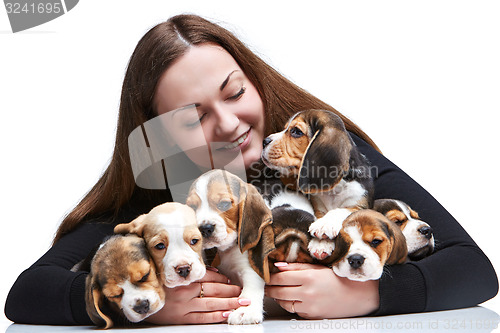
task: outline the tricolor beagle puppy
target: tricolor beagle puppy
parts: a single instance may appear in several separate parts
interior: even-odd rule
[[[314,212],[311,204],[305,196],[298,192],[293,192],[288,190],[284,190],[277,194],[266,198],[268,201],[268,206],[271,210],[273,219],[272,225],[275,238],[274,240],[276,249],[269,254],[269,264],[272,272],[280,271],[274,266],[274,262],[286,262],[313,263],[314,260],[309,253],[308,247],[311,237],[308,230],[310,225],[315,221]]]
[[[435,243],[432,228],[425,222],[420,219],[418,213],[410,208],[411,207],[402,201],[391,199],[379,199],[374,201],[374,205],[373,209],[378,211],[386,216],[390,220],[397,224],[401,229],[406,239],[408,250],[408,255],[411,260],[419,260],[431,254],[434,250]]]
[[[163,287],[158,279],[155,265],[147,250],[143,239],[135,235],[115,235],[104,241],[91,260],[90,272],[86,279],[86,293],[85,297],[87,313],[96,325],[103,326],[107,329],[113,326],[115,322],[126,322],[123,317],[134,323],[138,322],[155,313],[163,307],[165,300],[165,293]]]
[[[145,239],[147,247],[157,266],[163,284],[167,287],[171,288],[183,285],[187,285],[202,278],[206,274],[206,269],[202,255],[202,236],[197,225],[195,213],[190,207],[179,203],[169,202],[155,207],[147,214],[141,215],[131,222],[117,225],[113,231],[123,234],[130,233],[139,235]]]
[[[204,174],[194,181],[187,198],[186,203],[196,211],[196,216],[199,228],[203,236],[203,249],[217,248],[220,260],[219,271],[235,282],[239,282],[243,289],[240,297],[251,299],[251,304],[246,307],[241,307],[230,314],[228,318],[228,324],[253,324],[263,322],[263,302],[265,281],[269,281],[268,255],[274,249],[271,211],[266,205],[262,197],[254,186],[246,183],[236,176],[224,170],[213,170]]]
[[[405,239],[399,227],[379,212],[369,209],[363,209],[355,212],[345,219],[341,230],[335,240],[335,247],[332,257],[334,258],[332,266],[333,270],[338,276],[357,281],[377,280],[382,276],[384,265],[400,264],[405,263],[407,256],[407,248]]]
[[[353,211],[371,207],[374,186],[369,163],[365,156],[360,153],[345,128],[342,120],[333,112],[322,110],[306,110],[295,114],[288,122],[283,131],[268,136],[263,143],[262,161],[269,167],[279,171],[285,184],[290,184],[302,193],[309,195],[315,215],[319,219],[311,225],[311,234],[318,238],[332,238],[336,235],[325,234],[324,225],[336,224],[339,230],[344,219]]]

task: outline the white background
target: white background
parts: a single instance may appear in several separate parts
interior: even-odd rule
[[[113,147],[121,84],[128,60],[137,42],[149,28],[175,14],[196,13],[221,24],[232,31],[274,67],[302,87],[326,101],[352,119],[372,137],[386,155],[435,196],[458,220],[485,252],[500,272],[499,230],[500,170],[498,157],[500,96],[500,3],[496,1],[399,1],[192,1],[188,0],[168,1],[82,0],[75,8],[60,18],[24,32],[12,34],[4,7],[0,7],[0,128],[2,240],[0,247],[2,265],[0,303],[4,303],[8,291],[19,274],[33,263],[49,248],[56,229],[62,218],[93,185],[109,161]],[[496,298],[484,305],[500,313],[500,301]],[[0,329],[11,323],[1,314]]]

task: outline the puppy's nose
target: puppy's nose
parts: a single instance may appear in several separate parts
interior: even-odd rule
[[[362,266],[365,260],[365,259],[363,256],[355,254],[356,255],[351,255],[351,256],[347,258],[349,264],[352,268],[357,269]]]
[[[268,145],[273,141],[270,137],[266,137],[263,141],[263,148],[264,148]]]
[[[181,277],[186,278],[189,274],[191,270],[191,265],[180,265],[175,267],[176,273],[180,275]]]
[[[433,236],[433,231],[431,227],[429,226],[424,226],[417,230],[426,238],[429,239]]]
[[[136,304],[133,308],[134,311],[139,314],[144,314],[148,313],[150,309],[150,305],[149,300],[145,299],[147,300],[138,300]]]
[[[214,230],[215,226],[212,224],[204,224],[200,226],[199,229],[203,237],[207,238],[211,236]]]

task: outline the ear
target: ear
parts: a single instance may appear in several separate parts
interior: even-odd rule
[[[93,323],[99,326],[104,326],[105,329],[111,328],[113,326],[113,322],[110,317],[104,314],[100,309],[100,305],[104,299],[104,296],[96,278],[92,272],[86,277],[86,288],[85,295],[86,309],[89,316]]]
[[[246,196],[240,194],[240,198],[241,202],[239,208],[238,239],[239,248],[242,253],[248,250],[249,260],[254,270],[268,283],[270,278],[268,263],[268,259],[269,253],[275,249],[274,240],[274,233],[272,227],[272,215],[271,211],[266,205],[261,195],[253,185],[249,184],[243,184],[242,189],[246,192]]]
[[[344,175],[349,169],[350,152],[352,148],[352,143],[347,133],[338,128],[326,124],[316,131],[309,144],[304,155],[299,172],[298,185],[300,191],[304,193],[315,193],[327,191],[331,189],[342,179]]]
[[[391,221],[387,219],[387,223],[391,237],[392,244],[391,251],[386,263],[388,265],[397,264],[401,264],[405,262],[407,258],[408,252],[406,240],[401,230],[398,225]]]
[[[331,256],[325,259],[323,263],[327,264],[330,266],[332,266],[336,264],[344,258],[347,254],[349,250],[351,242],[349,237],[341,230],[340,232],[334,240],[335,244],[335,247],[333,252]]]
[[[148,214],[142,214],[132,221],[128,223],[119,224],[114,228],[114,232],[118,234],[124,234],[131,233],[136,234],[141,237],[143,236],[143,232],[145,224],[145,219],[147,215]]]

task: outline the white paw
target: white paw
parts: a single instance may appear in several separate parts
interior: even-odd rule
[[[228,318],[228,324],[233,325],[260,324],[263,320],[263,309],[255,307],[247,306],[249,307],[241,307],[237,309],[230,314]]]
[[[311,256],[317,259],[322,260],[330,256],[335,248],[335,244],[334,241],[327,239],[322,240],[316,239],[311,239],[308,246],[308,250]]]
[[[335,209],[330,211],[321,218],[312,223],[309,228],[310,235],[319,239],[332,239],[336,237],[340,231],[342,227],[343,222],[351,213],[351,211],[344,209]]]

